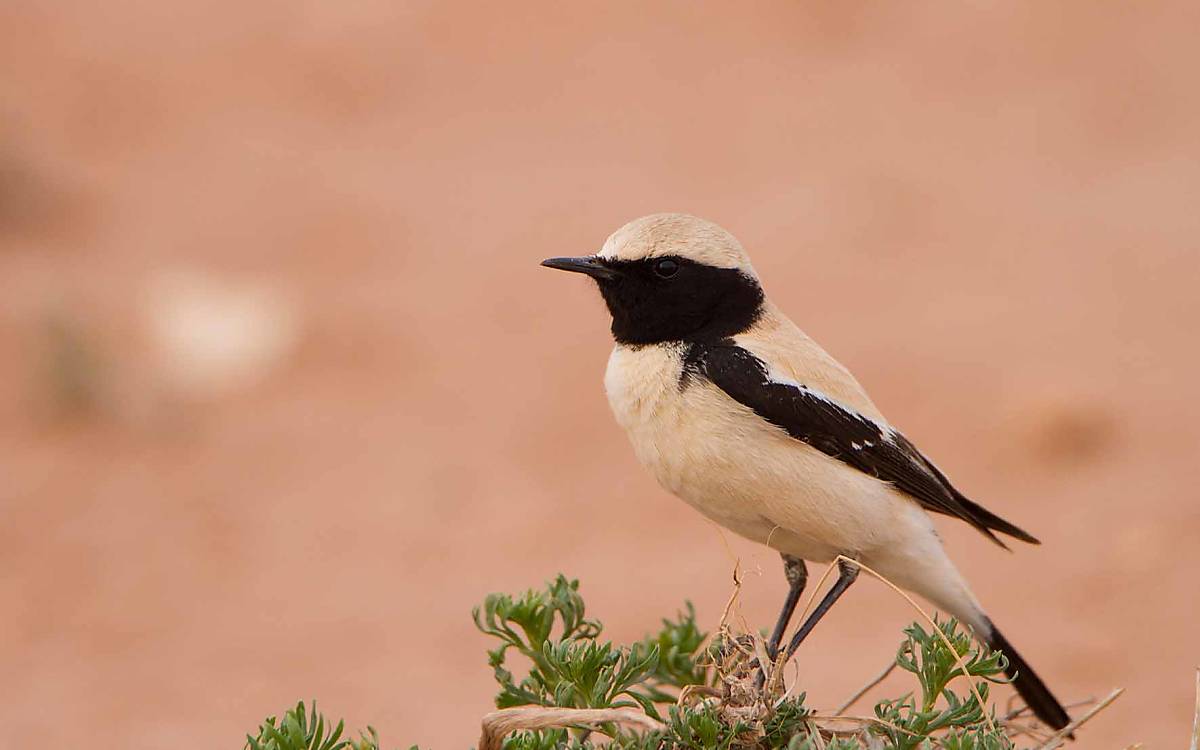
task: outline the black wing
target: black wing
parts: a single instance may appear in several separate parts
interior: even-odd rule
[[[693,344],[688,354],[688,373],[706,377],[729,396],[793,437],[863,472],[887,482],[914,498],[927,510],[957,517],[970,524],[1002,547],[1007,547],[992,531],[998,531],[1026,542],[1039,543],[1034,537],[969,500],[956,490],[945,476],[909,441],[901,435],[803,385],[772,380],[764,363],[747,350],[731,344]]]

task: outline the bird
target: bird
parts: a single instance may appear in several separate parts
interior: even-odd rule
[[[862,564],[967,624],[979,640],[1004,654],[1013,686],[1038,718],[1057,731],[1071,722],[1062,704],[996,627],[944,549],[930,514],[946,515],[964,521],[996,545],[1009,548],[1000,535],[1035,545],[1038,539],[966,497],[929,458],[887,420],[852,374],[795,324],[767,296],[747,253],[733,235],[714,223],[685,213],[659,213],[633,220],[613,233],[594,255],[548,258],[541,265],[593,278],[611,316],[612,347],[603,383],[614,418],[627,434],[637,458],[661,486],[721,526],[780,553],[789,589],[766,650],[774,663],[807,579],[807,563],[838,563],[838,579],[787,643],[785,662],[857,577]]]

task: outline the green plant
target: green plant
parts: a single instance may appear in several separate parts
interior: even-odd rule
[[[669,706],[668,717],[663,729],[644,733],[620,732],[608,744],[609,750],[727,750],[736,745],[739,736],[750,728],[747,724],[727,721],[714,706],[702,704],[697,706]]]
[[[770,716],[763,724],[763,744],[772,750],[778,750],[782,748],[789,748],[797,737],[807,736],[805,722],[811,712],[804,704],[806,695],[802,693],[795,698],[786,699],[778,703]]]
[[[505,750],[558,750],[562,748],[571,748],[575,750],[582,750],[582,742],[570,738],[567,729],[548,729],[539,731],[528,731],[516,732],[506,738],[504,745]]]
[[[640,733],[621,731],[615,724],[597,727],[617,750],[802,750],[807,747],[864,748],[868,733],[894,750],[940,747],[956,750],[1005,750],[1013,745],[1003,731],[985,718],[989,681],[1001,682],[1005,662],[1001,654],[977,647],[954,620],[936,624],[941,635],[914,624],[905,630],[906,638],[895,657],[898,666],[915,676],[920,691],[876,704],[876,721],[865,723],[856,736],[821,731],[802,697],[786,699],[764,694],[746,696],[745,682],[757,671],[757,660],[743,656],[753,652],[753,637],[724,635],[705,650],[706,635],[698,626],[690,603],[672,619],[663,619],[660,631],[628,647],[600,640],[601,622],[587,619],[578,583],[560,575],[541,590],[530,590],[517,597],[494,593],[473,613],[477,628],[501,642],[487,654],[498,684],[497,706],[537,705],[570,708],[615,708],[637,705],[654,718],[665,718],[663,730]],[[557,729],[516,733],[506,741],[506,750],[590,750],[589,732]],[[725,685],[743,684],[738,710],[729,707],[731,696],[720,693],[696,705],[674,706],[682,687]],[[964,670],[973,678],[983,679],[975,685],[983,706],[969,688],[963,697],[949,686]],[[506,662],[511,651],[524,655],[531,662],[526,676],[518,682]],[[742,658],[731,659],[740,648]]]
[[[628,647],[598,640],[602,630],[600,622],[585,618],[585,605],[578,591],[578,582],[560,575],[541,591],[530,590],[516,597],[503,594],[488,595],[483,605],[472,610],[477,628],[500,641],[499,646],[488,652],[488,660],[500,689],[495,701],[498,708],[522,705],[536,705],[579,708],[612,708],[639,706],[650,715],[661,718],[656,704],[673,702],[676,697],[663,689],[703,683],[706,671],[696,663],[696,653],[706,636],[696,628],[692,606],[676,620],[664,620],[661,633]],[[521,654],[531,662],[527,675],[518,682],[506,664],[511,650]],[[615,728],[605,728],[605,733],[612,734]]]
[[[589,726],[574,725],[564,718],[562,726],[513,732],[503,739],[503,750],[857,750],[882,747],[891,750],[1011,750],[1015,745],[989,703],[989,683],[1004,683],[1005,657],[976,644],[955,620],[936,622],[930,632],[917,623],[908,627],[895,658],[896,665],[916,679],[916,689],[897,698],[878,701],[872,719],[839,719],[836,725],[806,707],[804,694],[789,698],[757,685],[761,636],[723,630],[711,639],[698,626],[691,604],[663,622],[658,632],[628,646],[601,640],[602,623],[588,618],[578,582],[559,575],[543,588],[518,595],[492,594],[472,612],[477,629],[499,642],[486,654],[498,687],[496,707],[536,706],[541,713],[599,708],[604,716]],[[315,708],[299,703],[280,719],[266,718],[255,736],[247,736],[246,750],[379,750],[378,736],[370,726],[357,740],[343,738],[343,723],[330,724]],[[646,720],[641,711],[657,720],[656,728],[634,732],[619,724],[621,711],[635,710],[635,719]],[[510,658],[517,655],[526,662],[523,678],[516,678]]]
[[[662,627],[656,635],[647,636],[641,644],[648,651],[657,647],[659,658],[649,687],[656,702],[674,701],[675,697],[661,690],[666,686],[681,689],[686,686],[707,684],[709,680],[708,668],[700,661],[701,649],[708,635],[696,625],[694,606],[689,602],[685,602],[685,610],[676,613],[676,619],[662,618]]]
[[[994,713],[985,714],[989,691],[987,682],[1006,682],[1003,673],[1008,663],[1001,653],[975,645],[969,634],[959,630],[955,619],[944,622],[934,621],[939,632],[927,632],[916,622],[905,629],[906,639],[901,645],[896,657],[897,666],[917,677],[920,690],[919,702],[911,692],[898,699],[880,701],[875,708],[875,715],[882,722],[871,726],[872,731],[887,740],[891,747],[902,750],[919,747],[934,733],[947,731],[941,745],[958,750],[981,748],[1010,748],[1013,744],[996,725]],[[964,672],[974,678],[983,678],[984,682],[974,682],[979,697],[971,690],[963,697],[949,688],[950,681]]]
[[[310,710],[301,702],[286,712],[281,721],[272,716],[267,718],[260,726],[256,736],[247,735],[245,750],[379,750],[378,738],[374,728],[368,727],[357,740],[343,738],[344,722],[339,720],[335,726],[326,721],[325,717],[318,712],[314,701]]]

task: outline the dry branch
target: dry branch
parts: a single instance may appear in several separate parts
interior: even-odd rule
[[[594,728],[598,725],[611,722],[636,726],[649,730],[663,729],[663,724],[638,710],[630,708],[584,709],[535,706],[524,706],[498,710],[483,716],[478,750],[500,750],[505,737],[515,731],[533,730],[581,726]]]
[[[1196,670],[1196,699],[1193,726],[1192,738],[1190,746],[1191,750],[1200,750],[1200,669]]]
[[[1068,736],[1111,704],[1124,692],[1124,688],[1116,688],[1103,700],[1094,706],[1087,712],[1054,734],[1043,744],[1035,750],[1053,750],[1061,746]]]

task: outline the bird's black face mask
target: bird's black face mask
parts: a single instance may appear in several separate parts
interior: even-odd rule
[[[584,273],[595,278],[612,317],[612,333],[617,342],[629,345],[645,345],[675,341],[714,341],[729,338],[750,328],[760,315],[764,298],[761,287],[754,278],[736,269],[714,267],[676,256],[666,256],[635,260],[617,260],[591,256],[580,258],[552,258],[542,263],[548,267]]]

